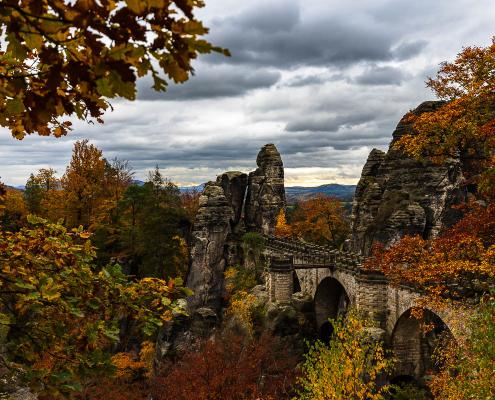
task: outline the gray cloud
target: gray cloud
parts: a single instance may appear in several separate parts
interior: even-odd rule
[[[429,43],[425,40],[413,40],[415,41],[410,41],[399,44],[396,48],[393,49],[392,53],[394,57],[398,60],[406,60],[411,58],[421,53],[427,45]]]
[[[301,21],[288,30],[281,30],[268,31],[254,28],[247,30],[234,19],[225,20],[216,27],[211,36],[213,42],[230,49],[233,56],[229,59],[214,55],[206,59],[211,62],[260,65],[260,66],[287,67],[293,68],[298,66],[311,65],[336,65],[343,66],[362,61],[377,61],[391,59],[392,55],[390,49],[393,43],[392,39],[385,30],[338,19],[324,17],[310,21]],[[278,19],[284,18],[284,9],[274,15],[274,21],[277,26]],[[260,16],[265,15],[266,11],[261,6],[258,10]]]
[[[151,92],[149,81],[140,80],[138,102],[114,101],[115,111],[104,116],[105,124],[88,125],[74,120],[74,131],[67,137],[59,139],[32,136],[20,142],[12,139],[6,130],[0,128],[0,176],[9,184],[23,184],[31,172],[43,167],[53,167],[62,175],[70,158],[73,141],[86,137],[103,150],[105,157],[128,159],[136,170],[136,178],[145,179],[148,170],[158,164],[169,178],[180,183],[200,183],[213,178],[221,171],[232,169],[254,170],[256,154],[261,146],[269,142],[275,143],[281,151],[290,184],[320,184],[331,181],[355,183],[371,147],[386,148],[394,128],[401,116],[424,100],[434,99],[424,84],[426,76],[434,74],[440,61],[452,59],[463,46],[490,44],[495,10],[491,0],[449,0],[429,1],[385,0],[341,2],[334,0],[208,0],[198,16],[211,28],[209,38],[214,44],[228,47],[234,55],[230,58],[215,56],[200,57],[195,64],[197,75],[184,85],[171,85],[167,94]]]
[[[322,118],[309,117],[298,119],[287,124],[285,130],[289,132],[309,131],[318,132],[335,132],[344,127],[348,128],[371,121],[376,118],[376,113],[354,113],[356,114],[344,115],[339,115],[332,117],[320,117]]]
[[[232,55],[230,59],[215,55],[206,58],[213,63],[253,64],[257,65],[290,68],[307,65],[332,65],[343,67],[365,61],[406,60],[419,54],[427,44],[426,40],[401,40],[401,25],[391,25],[386,10],[382,10],[383,14],[373,15],[366,13],[366,8],[349,14],[349,10],[337,10],[333,12],[305,14],[301,11],[307,9],[307,3],[268,0],[261,2],[252,2],[250,6],[234,16],[214,19],[211,26],[211,40],[218,45],[231,49]],[[394,4],[389,4],[390,8],[395,10]]]
[[[280,78],[280,72],[268,70],[256,70],[240,67],[231,67],[223,65],[207,67],[200,64],[195,75],[188,81],[179,85],[169,85],[167,92],[156,92],[151,88],[152,84],[151,78],[147,78],[143,79],[138,82],[138,99],[143,100],[163,100],[167,101],[182,100],[211,99],[221,97],[232,97],[244,95],[251,90],[269,87],[277,83]]]
[[[357,84],[366,85],[399,85],[405,80],[410,76],[405,73],[399,68],[392,67],[388,66],[380,67],[376,66],[372,66],[368,68],[361,74],[354,79]]]

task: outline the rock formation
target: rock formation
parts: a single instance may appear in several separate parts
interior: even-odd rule
[[[275,227],[277,217],[281,209],[285,207],[286,202],[285,198],[283,162],[277,149],[274,144],[267,144],[261,150],[257,157],[257,162],[258,168],[249,174],[248,188],[245,207],[245,220],[247,229],[265,234],[273,234]]]
[[[199,207],[194,227],[191,254],[192,262],[186,286],[193,289],[194,295],[189,298],[189,304],[192,309],[200,307],[209,307],[218,310],[222,291],[223,273],[225,269],[224,248],[227,237],[231,230],[231,221],[234,217],[234,212],[225,195],[223,187],[210,181],[205,187],[199,201]]]
[[[248,178],[247,174],[237,171],[229,171],[231,172],[226,172],[217,177],[217,185],[221,186],[225,196],[233,211],[233,214],[231,220],[231,225],[234,229],[241,221],[242,213]]]
[[[425,238],[435,237],[444,228],[454,223],[459,217],[459,211],[454,210],[451,206],[466,200],[468,194],[464,184],[465,180],[462,171],[462,165],[460,159],[448,159],[441,165],[418,161],[407,157],[402,153],[392,148],[393,144],[411,127],[404,116],[393,133],[393,140],[387,153],[375,149],[371,152],[365,165],[354,196],[352,215],[352,250],[368,255],[373,244],[377,242],[389,246],[405,235],[420,235]],[[443,102],[424,102],[413,111],[417,115],[438,108]]]
[[[247,230],[263,233],[273,233],[279,211],[285,204],[283,164],[279,153],[273,144],[268,144],[262,148],[257,158],[258,169],[249,175],[236,171],[227,172],[218,176],[216,181],[207,183],[200,199],[199,209],[194,226],[191,254],[192,262],[186,285],[194,291],[194,295],[189,299],[189,310],[208,307],[218,313],[221,307],[223,292],[223,276],[226,266],[240,263],[242,258],[241,238],[245,230],[244,221],[248,222]]]

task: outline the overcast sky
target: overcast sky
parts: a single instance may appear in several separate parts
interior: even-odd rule
[[[186,84],[173,87],[166,93],[154,93],[146,79],[140,81],[138,100],[134,102],[114,102],[115,111],[105,114],[105,124],[86,125],[80,122],[75,124],[75,129],[67,138],[57,139],[32,136],[20,141],[13,139],[7,130],[0,130],[0,178],[8,184],[23,185],[31,172],[50,166],[63,175],[75,140],[86,138],[103,150],[105,157],[130,160],[138,179],[145,179],[148,170],[158,165],[165,175],[180,185],[192,185],[214,179],[217,174],[227,170],[253,170],[258,149],[266,143],[275,143],[281,152],[286,169],[286,185],[314,186],[327,183],[356,183],[367,156],[372,148],[386,149],[393,130],[401,116],[421,102],[435,98],[424,84],[426,77],[434,74],[440,61],[453,59],[463,46],[488,45],[495,32],[495,5],[492,0],[372,0],[368,1],[306,0],[206,0],[206,7],[198,14],[210,29],[209,38],[213,43],[230,49],[233,57],[205,56],[195,63],[196,75]]]

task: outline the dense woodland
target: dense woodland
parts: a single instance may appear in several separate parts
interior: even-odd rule
[[[199,203],[199,192],[183,193],[156,168],[142,185],[134,184],[132,167],[126,160],[107,160],[102,152],[86,139],[75,143],[71,160],[65,171],[46,169],[32,172],[23,191],[0,184],[0,398],[11,399],[17,391],[43,399],[182,399],[186,400],[229,399],[377,399],[495,399],[495,137],[495,41],[487,48],[465,48],[453,62],[445,63],[427,85],[446,103],[433,112],[409,116],[413,128],[393,145],[406,156],[441,163],[449,157],[460,156],[470,172],[466,182],[472,194],[469,203],[457,205],[464,217],[434,239],[408,235],[388,249],[377,244],[365,267],[383,272],[391,281],[414,287],[423,294],[412,316],[421,319],[424,305],[457,309],[465,335],[443,342],[435,353],[434,370],[422,385],[392,384],[386,379],[395,364],[394,355],[379,341],[372,340],[366,328],[369,316],[352,309],[332,322],[333,332],[329,342],[320,341],[309,331],[298,344],[266,328],[267,311],[251,290],[263,281],[263,263],[248,268],[234,264],[225,270],[226,289],[224,319],[212,338],[163,361],[158,358],[156,347],[157,333],[172,321],[186,317],[186,298],[192,294],[184,285],[188,270],[190,237]],[[136,78],[151,73],[156,90],[164,90],[168,83],[160,75],[160,71],[172,82],[185,82],[192,71],[190,61],[203,52],[229,53],[203,40],[207,30],[192,14],[203,2],[146,0],[118,1],[7,0],[1,5],[0,22],[8,46],[0,54],[0,122],[18,140],[29,134],[62,136],[70,133],[71,123],[63,120],[70,115],[99,122],[112,97],[135,98]],[[301,201],[278,216],[276,235],[343,249],[350,233],[348,212],[337,199],[321,196]],[[259,255],[264,241],[257,233],[246,233],[242,242]]]

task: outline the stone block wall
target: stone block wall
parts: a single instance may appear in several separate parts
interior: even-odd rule
[[[358,309],[362,311],[374,321],[376,327],[386,330],[388,314],[387,306],[388,298],[388,284],[382,277],[365,276],[363,277],[358,277],[357,282],[358,289],[356,294],[357,298],[356,304]]]
[[[272,302],[290,302],[292,295],[294,291],[293,270],[280,272],[281,271],[269,271],[268,278],[267,287],[268,285],[269,300]]]

